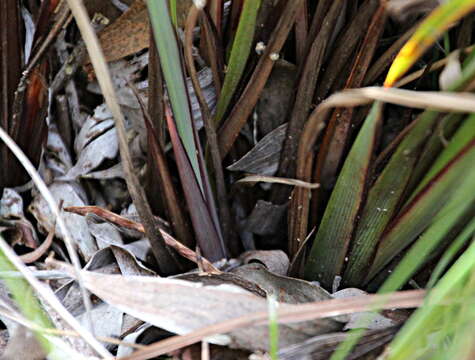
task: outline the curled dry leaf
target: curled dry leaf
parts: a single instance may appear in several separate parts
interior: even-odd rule
[[[112,159],[116,157],[118,153],[118,146],[116,128],[111,128],[92,141],[79,153],[79,157],[77,163],[68,172],[65,177],[68,179],[73,180],[90,172],[90,171],[95,169],[107,159]]]
[[[267,296],[275,296],[278,302],[293,304],[297,304],[331,299],[332,297],[329,293],[319,286],[303,280],[275,274],[267,270],[262,264],[256,263],[251,263],[240,267],[234,270],[233,273],[257,284],[266,291]]]
[[[0,228],[3,227],[13,231],[11,244],[21,244],[33,249],[37,247],[39,243],[35,228],[29,220],[24,216],[23,207],[23,198],[14,190],[9,188],[5,188],[1,199],[0,200]]]
[[[244,264],[257,263],[263,264],[267,270],[275,274],[280,275],[286,275],[289,267],[289,260],[287,255],[284,251],[280,250],[272,250],[268,251],[258,250],[254,250],[252,251],[248,251],[242,254],[240,257]]]
[[[233,171],[241,171],[254,174],[258,174],[271,176],[275,174],[279,166],[280,152],[281,152],[287,128],[287,124],[283,124],[273,130],[258,142],[255,147],[254,147],[240,159],[231,165],[227,167],[228,170]]]
[[[85,259],[89,260],[97,250],[97,246],[89,231],[89,228],[86,219],[78,215],[69,213],[63,213],[65,223],[69,229],[74,229],[71,235],[75,245],[79,250]],[[81,187],[77,184],[73,183],[55,182],[48,187],[57,203],[63,203],[64,207],[69,206],[85,205],[86,196]],[[49,232],[55,227],[55,218],[43,197],[39,193],[35,195],[33,200],[29,207],[29,210],[40,224],[42,228]],[[63,235],[58,226],[55,232],[56,237],[63,239]]]
[[[77,155],[93,140],[114,126],[114,123],[110,112],[105,104],[103,104],[95,108],[93,115],[88,117],[85,121],[75,139],[74,145],[74,149]]]

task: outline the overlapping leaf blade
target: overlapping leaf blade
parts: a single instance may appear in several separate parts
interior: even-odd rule
[[[149,0],[147,3],[164,77],[174,117],[167,113],[167,120],[175,154],[179,160],[178,170],[185,193],[197,241],[202,250],[205,257],[212,261],[216,261],[226,256],[226,252],[217,215],[216,208],[207,173],[198,137],[192,119],[188,94],[183,71],[181,58],[175,32],[171,23],[167,5],[165,1],[155,1]]]
[[[449,201],[454,192],[461,184],[464,177],[460,175],[472,167],[475,162],[475,139],[474,139],[457,154],[418,195],[414,199],[392,223],[381,241],[375,256],[375,259],[367,277],[368,281],[374,276],[391,260],[402,250],[414,240],[430,224],[434,217],[441,209],[446,201]]]
[[[305,268],[305,278],[321,281],[324,286],[331,287],[335,277],[341,273],[349,243],[356,223],[358,212],[362,203],[371,159],[373,154],[377,129],[381,113],[381,103],[375,103],[365,121],[344,164],[324,214]]]
[[[475,9],[475,2],[472,0],[452,0],[443,3],[436,9],[429,16],[421,25],[401,50],[394,61],[389,71],[385,82],[385,86],[392,86],[423,54],[439,37],[444,32],[455,22],[463,17]]]
[[[428,137],[432,132],[439,120],[439,113],[431,110],[427,110],[420,115],[415,124],[402,141],[376,181],[369,191],[367,201],[361,215],[360,221],[353,240],[348,264],[343,279],[345,285],[360,286],[373,259],[376,247],[385,229],[398,210],[398,206],[403,203],[406,190],[416,167],[423,165],[418,163],[420,152]],[[467,63],[459,80],[453,84],[450,90],[455,91],[463,89],[475,76],[475,62],[473,59]],[[447,120],[452,119],[449,114]],[[425,161],[432,160],[428,157]]]

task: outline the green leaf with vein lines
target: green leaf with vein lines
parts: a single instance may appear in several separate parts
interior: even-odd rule
[[[375,144],[377,128],[381,115],[382,103],[375,102],[359,133],[344,164],[335,186],[324,214],[312,248],[305,267],[305,277],[310,280],[319,280],[326,287],[331,287],[335,277],[341,274],[346,254],[356,221],[356,217],[363,199],[365,188],[368,178],[368,172]]]

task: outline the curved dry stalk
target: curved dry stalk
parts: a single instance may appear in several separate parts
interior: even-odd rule
[[[356,106],[369,104],[375,101],[379,101],[409,107],[423,109],[429,109],[444,112],[453,112],[470,113],[475,112],[475,95],[467,92],[455,92],[415,91],[392,88],[372,87],[346,90],[335,94],[331,96],[323,103],[326,107],[331,106]]]
[[[286,185],[298,187],[306,189],[316,189],[320,187],[320,184],[316,183],[312,183],[307,181],[303,181],[298,179],[285,178],[272,176],[254,175],[250,175],[238,180],[236,183],[255,183],[259,182],[283,184]]]

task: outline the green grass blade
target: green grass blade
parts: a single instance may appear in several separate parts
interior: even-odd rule
[[[441,170],[438,174],[403,211],[392,223],[381,241],[375,256],[375,259],[366,280],[370,280],[402,250],[408,245],[432,222],[433,218],[442,207],[444,203],[450,199],[461,184],[468,169],[472,168],[475,161],[475,140],[472,140],[448,165]]]
[[[452,243],[449,248],[445,251],[443,255],[432,272],[430,279],[426,286],[428,288],[432,288],[439,279],[443,273],[450,263],[465,244],[475,233],[475,217],[464,229],[457,237]]]
[[[418,194],[421,189],[428,184],[433,177],[465,146],[472,140],[475,138],[475,114],[471,114],[463,123],[451,139],[449,144],[438,157],[431,168],[416,189],[411,197],[411,199]]]
[[[475,7],[475,0],[452,0],[445,2],[433,11],[412,36],[401,50],[395,59],[389,71],[385,82],[385,86],[392,86],[423,54],[452,24],[472,11]]]
[[[402,197],[409,182],[419,159],[419,154],[428,136],[435,128],[439,113],[431,110],[427,110],[419,116],[416,125],[411,129],[403,140],[374,184],[369,191],[367,200],[362,212],[360,221],[356,231],[355,238],[352,242],[349,260],[343,279],[344,284],[348,286],[360,286],[367,274],[368,268],[372,261],[376,246],[386,227],[393,217],[398,205],[402,202]],[[455,91],[460,90],[475,78],[475,56],[466,63],[463,69],[462,75],[458,81],[452,85],[450,90]],[[452,119],[449,114],[447,119]]]
[[[32,289],[26,280],[22,279],[4,277],[3,281],[12,295],[15,302],[25,318],[42,328],[53,328],[52,323],[47,315],[41,306]],[[11,263],[0,249],[0,272],[11,271],[17,271],[16,267]],[[49,341],[39,332],[35,332],[36,338],[47,355],[53,348]],[[3,238],[0,234],[0,238],[3,242]]]
[[[212,261],[216,261],[226,256],[226,252],[217,215],[216,207],[203,157],[198,135],[194,126],[190,108],[189,99],[183,71],[181,58],[174,28],[171,23],[166,1],[160,1],[148,0],[147,3],[155,39],[174,117],[167,113],[167,122],[170,134],[174,138],[173,146],[175,155],[179,160],[178,169],[183,188],[189,190],[185,194],[196,237],[205,257]],[[198,193],[190,189],[197,189]]]
[[[369,191],[366,204],[362,212],[350,253],[349,260],[343,279],[344,283],[349,286],[360,286],[365,277],[374,255],[375,248],[385,228],[393,216],[401,197],[405,190],[405,186],[411,175],[418,158],[419,150],[426,139],[427,131],[433,127],[437,119],[437,113],[433,111],[426,111],[420,117],[414,127],[406,136],[377,180]]]
[[[278,360],[279,342],[279,325],[277,316],[277,312],[278,302],[274,296],[269,296],[267,299],[268,303],[269,323],[268,327],[269,329],[269,352],[271,360]]]
[[[453,197],[444,207],[433,223],[416,242],[406,254],[403,259],[382,286],[379,292],[384,292],[395,291],[405,284],[416,271],[425,263],[429,256],[445,238],[451,230],[470,208],[472,208],[475,202],[475,166],[464,176],[464,180],[457,190]]]
[[[261,0],[253,0],[251,1],[245,1],[242,10],[238,26],[232,47],[230,56],[223,85],[216,109],[215,122],[217,127],[220,123],[228,107],[243,74],[252,46],[256,24],[257,17],[261,2]]]
[[[450,113],[441,118],[434,127],[432,133],[425,144],[421,152],[417,162],[417,166],[415,166],[410,179],[407,185],[407,189],[404,194],[410,194],[417,188],[419,184],[433,165],[435,160],[444,148],[444,139],[450,139],[454,134],[462,123],[465,116],[465,114],[454,113]]]
[[[424,306],[419,309],[408,321],[391,344],[391,350],[389,360],[413,358],[414,347],[418,345],[414,343],[414,339],[423,339],[431,332],[435,332],[435,328],[434,323],[440,327],[440,321],[437,321],[443,308],[440,304],[447,300],[456,301],[455,290],[461,287],[469,274],[473,272],[475,268],[475,243],[472,244],[460,257],[438,284],[430,294]]]
[[[440,241],[443,235],[438,233],[438,230],[446,231],[451,226],[447,223],[448,217],[438,222],[425,233],[420,242],[414,246],[404,259],[398,266],[392,276],[388,278],[381,288],[379,289],[378,293],[385,293],[397,290],[402,286],[413,271],[416,271],[418,264],[417,258],[422,261],[424,253],[418,253],[419,249],[424,252],[424,245],[435,246],[437,241]],[[351,350],[365,333],[365,329],[354,329],[349,332],[348,337],[344,342],[340,344],[336,350],[332,355],[331,360],[344,360]],[[455,241],[456,242],[463,240],[463,243],[475,230],[475,218],[462,232]],[[441,273],[445,267],[444,265],[439,272]],[[407,265],[411,267],[408,272]],[[446,259],[446,264],[448,264],[449,259]],[[454,257],[457,251],[453,252]],[[364,324],[362,319],[361,324]],[[471,182],[473,185],[473,178]]]
[[[381,114],[382,104],[378,102],[373,104],[373,106],[360,131],[343,166],[322,219],[322,222],[315,238],[305,269],[305,275],[307,279],[321,281],[326,288],[330,287],[336,275],[340,275],[359,209],[363,200],[364,190],[367,179],[370,161],[373,154],[377,129]]]
[[[173,25],[176,27],[178,22],[177,11],[177,0],[169,0],[170,15],[172,20]]]
[[[178,131],[184,147],[190,161],[197,180],[200,185],[201,191],[204,192],[200,169],[198,159],[196,152],[197,148],[194,137],[192,119],[185,79],[182,68],[182,64],[180,54],[174,29],[170,20],[167,3],[163,1],[148,0],[147,3],[151,22],[163,72],[167,87],[169,97]]]

